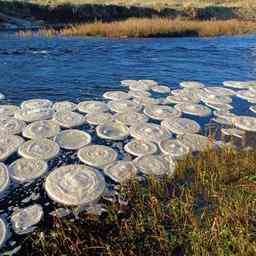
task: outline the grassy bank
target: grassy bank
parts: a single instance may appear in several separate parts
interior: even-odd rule
[[[109,23],[97,22],[90,24],[86,24],[76,25],[59,30],[49,29],[43,29],[37,32],[21,32],[20,35],[25,36],[31,36],[35,35],[46,36],[54,36],[58,35],[65,36],[98,36],[119,38],[142,37],[165,37],[188,36],[198,36],[205,37],[227,35],[239,35],[252,33],[256,33],[256,22],[250,21],[240,21],[236,20],[224,21],[203,21],[181,20],[175,20],[158,18],[156,19],[129,19],[125,21],[113,22]]]
[[[100,217],[91,214],[81,213],[73,223],[68,217],[60,219],[55,217],[51,219],[47,230],[43,229],[36,232],[23,243],[22,255],[149,255],[256,255],[256,249],[256,151],[250,151],[239,152],[229,149],[218,151],[209,151],[202,153],[196,157],[189,156],[178,163],[175,177],[165,177],[161,179],[150,177],[144,180],[134,180],[123,186],[120,190],[121,197],[127,204],[120,200],[114,203],[103,201],[108,207],[108,211]]]

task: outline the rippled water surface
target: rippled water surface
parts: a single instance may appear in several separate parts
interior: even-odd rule
[[[32,98],[46,98],[57,101],[70,100],[76,102],[93,98],[100,98],[105,91],[115,89],[120,89],[120,80],[127,79],[153,79],[162,84],[177,88],[179,83],[184,80],[198,80],[208,85],[221,85],[224,80],[255,80],[256,64],[256,36],[240,37],[227,37],[206,39],[194,38],[146,39],[129,39],[115,40],[95,38],[19,38],[13,35],[2,33],[0,37],[0,91],[7,96],[7,102],[19,104],[21,101]],[[35,202],[43,205],[47,213],[56,207],[48,203],[49,199],[43,189],[43,177],[27,187],[12,184],[11,191],[0,202],[0,213],[10,225],[10,216],[16,207],[25,207]],[[49,162],[50,169],[72,162],[78,162],[75,153],[62,152],[59,158]],[[247,102],[236,98],[233,103],[237,105],[235,112],[251,115],[256,115],[249,111]],[[119,143],[110,145],[118,151],[122,148]],[[13,242],[7,247],[12,248],[18,246],[19,242]],[[5,163],[10,164],[18,156],[14,156]],[[93,128],[83,127],[93,135]],[[20,237],[13,239],[19,241]]]

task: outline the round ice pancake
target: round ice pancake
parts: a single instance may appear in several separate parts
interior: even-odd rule
[[[180,141],[175,139],[166,139],[168,140],[164,140],[159,143],[159,147],[162,152],[163,153],[169,155],[174,159],[181,159],[189,153],[189,147],[184,144]]]
[[[91,135],[83,131],[72,129],[68,130],[66,130],[61,132],[55,137],[55,141],[61,148],[69,150],[77,150],[91,143]]]
[[[18,136],[14,135],[9,135],[1,136],[0,134],[0,161],[4,161],[18,150],[19,147],[24,143],[24,139]]]
[[[184,103],[180,103],[180,104],[175,105],[175,108],[180,111],[186,114],[193,115],[201,117],[209,116],[211,114],[211,110],[207,107],[203,105],[197,104]]]
[[[148,97],[152,96],[151,95],[150,92],[146,91],[132,91],[132,90],[128,92],[128,95],[132,97],[133,98]]]
[[[121,101],[130,99],[131,97],[128,93],[121,91],[108,91],[103,94],[103,98],[104,98],[115,101]]]
[[[137,97],[139,98],[134,98],[133,101],[139,105],[144,106],[151,105],[155,105],[162,104],[165,99],[159,98],[143,97]]]
[[[198,151],[203,151],[211,147],[212,145],[212,143],[209,138],[202,135],[196,134],[185,134],[180,137],[179,136],[179,140],[193,152]]]
[[[19,110],[19,107],[18,107],[14,105],[0,105],[0,116],[3,117],[14,117],[15,113],[15,112]]]
[[[15,118],[22,120],[29,123],[42,120],[47,120],[52,118],[54,113],[54,110],[49,108],[40,108],[36,109],[22,109],[15,112]]]
[[[138,140],[143,140],[157,143],[162,140],[168,138],[169,138],[173,135],[171,133],[167,131],[168,130],[164,128],[159,125],[151,123],[142,123],[131,127],[130,129],[130,133],[132,137],[136,138]]]
[[[198,103],[200,102],[200,98],[198,97],[194,97],[186,95],[181,95],[177,94],[179,95],[171,95],[166,98],[167,102],[172,103],[170,104],[186,103]]]
[[[228,104],[232,103],[232,98],[231,98],[228,96],[222,96],[213,94],[209,94],[207,95],[206,95],[202,97],[201,98],[202,102],[210,104]]]
[[[234,128],[222,128],[221,130],[222,134],[224,134],[226,136],[230,136],[239,138],[243,138],[245,136],[245,132],[241,130]]]
[[[152,87],[151,88],[151,89],[153,92],[165,94],[170,93],[171,89],[169,87],[161,85],[157,85]]]
[[[78,153],[78,157],[80,161],[86,164],[94,167],[101,168],[113,162],[117,159],[118,156],[116,151],[115,151],[111,148],[107,146],[99,145],[91,145],[87,146],[83,147],[85,148],[80,149]]]
[[[247,89],[254,85],[256,82],[254,81],[224,81],[223,84],[225,87],[229,87],[239,89]]]
[[[181,116],[181,112],[174,108],[169,106],[152,105],[148,105],[150,106],[145,107],[144,112],[144,114],[153,119],[158,120],[171,119],[176,118]]]
[[[4,164],[0,162],[0,194],[4,192],[9,186],[10,182],[8,169],[5,164]]]
[[[3,132],[9,135],[11,135],[20,134],[26,126],[25,122],[12,117],[0,117],[0,132]]]
[[[108,123],[101,125],[97,126],[96,129],[97,136],[100,138],[105,139],[118,141],[119,140],[123,140],[129,136],[129,128],[125,125],[119,122],[111,122],[113,123]]]
[[[44,174],[45,174],[48,169],[48,166],[46,162],[41,160],[33,159],[20,158],[11,164],[8,168],[11,179],[19,183],[31,182],[32,181],[40,177]]]
[[[238,116],[233,119],[234,121],[235,126],[240,129],[243,130],[247,131],[256,132],[256,119],[255,117],[245,116]]]
[[[29,110],[45,108],[51,108],[53,104],[50,100],[44,99],[30,99],[32,100],[27,100],[25,101],[21,104],[21,108],[25,110]]]
[[[215,110],[220,111],[228,111],[232,109],[234,109],[232,108],[234,107],[229,104],[224,103],[218,104],[209,103],[205,102],[205,105]]]
[[[84,101],[78,104],[78,110],[82,113],[94,113],[107,112],[109,109],[106,103],[99,101]]]
[[[8,235],[8,230],[5,222],[1,217],[0,219],[0,248],[2,247],[7,239]]]
[[[108,103],[110,110],[117,113],[132,112],[139,112],[142,108],[143,107],[139,104],[133,101],[128,100],[125,100],[121,101],[111,101]]]
[[[61,127],[66,128],[71,128],[78,127],[84,124],[85,122],[85,117],[82,115],[78,113],[69,111],[65,111],[63,112],[56,112],[53,117],[53,120],[58,123]]]
[[[136,176],[137,172],[137,169],[132,161],[127,161],[121,160],[123,161],[116,161],[104,168],[104,173],[114,181],[117,182],[122,183],[130,179],[135,176]]]
[[[69,101],[62,101],[54,103],[53,108],[56,111],[75,111],[77,108],[77,104],[74,103]]]
[[[23,137],[30,138],[30,139],[49,138],[55,137],[60,131],[60,126],[55,122],[51,120],[44,120],[42,121],[37,121],[30,124],[23,130]]]
[[[196,89],[200,88],[204,88],[205,86],[204,84],[196,81],[184,81],[180,83],[180,86],[184,88],[192,88],[192,89],[196,88]]]
[[[241,90],[237,92],[237,97],[241,98],[242,99],[246,100],[251,103],[254,103],[255,105],[256,101],[256,90],[255,92],[251,90]]]
[[[147,155],[135,159],[134,162],[139,171],[147,175],[161,176],[166,175],[173,175],[175,170],[175,165],[173,161],[172,160],[168,161],[162,156],[158,155]]]
[[[114,118],[112,114],[110,113],[102,112],[100,113],[96,113],[98,114],[92,113],[86,115],[86,120],[89,124],[94,125],[99,125],[112,122],[114,121]]]
[[[122,113],[116,113],[118,114],[114,115],[114,120],[122,123],[128,126],[132,126],[132,125],[140,123],[144,123],[148,121],[150,119],[147,116],[141,113],[130,111]]]
[[[175,119],[167,119],[161,122],[161,126],[176,134],[197,133],[200,131],[200,126],[196,121],[186,118],[177,118]]]
[[[24,208],[20,209],[12,214],[11,219],[12,225],[15,232],[15,233],[20,234],[24,234],[29,233],[34,230],[33,226],[39,223],[41,220],[43,216],[43,210],[41,206],[37,204]]]
[[[74,206],[87,205],[91,204],[97,201],[102,195],[105,189],[105,182],[104,178],[100,172],[93,168],[83,165],[66,165],[58,168],[51,172],[46,179],[45,185],[45,189],[49,197],[53,200],[61,204]]]
[[[30,140],[21,145],[18,150],[19,155],[20,155],[25,158],[32,159],[36,159],[48,161],[54,158],[58,155],[60,149],[57,143],[52,141],[48,139],[38,139],[34,140]]]
[[[228,88],[220,87],[205,87],[204,89],[207,93],[212,94],[218,95],[221,96],[233,96],[237,93],[233,90]]]
[[[124,150],[128,153],[134,156],[142,156],[150,154],[155,154],[158,150],[158,149],[155,143],[151,142],[144,141],[140,140],[132,140],[132,141],[128,143],[124,146]]]
[[[158,84],[153,84],[147,83],[140,81],[136,81],[138,82],[129,85],[129,89],[135,91],[149,91],[152,87],[157,85]]]

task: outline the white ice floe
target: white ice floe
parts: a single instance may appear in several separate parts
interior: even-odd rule
[[[12,214],[11,219],[12,225],[15,232],[16,233],[20,235],[22,234],[26,234],[31,232],[35,229],[35,225],[39,223],[43,217],[43,210],[41,206],[37,204],[34,204],[34,205],[24,208],[18,210]]]
[[[125,125],[123,123],[117,122],[110,122],[112,123],[108,123],[100,125],[96,127],[96,132],[98,137],[103,139],[119,141],[117,140],[123,140],[129,136],[129,128]]]
[[[61,127],[67,128],[71,128],[78,127],[84,124],[85,122],[85,117],[82,115],[78,113],[69,111],[64,111],[62,112],[56,112],[53,117],[53,120],[58,123]]]
[[[201,117],[203,117],[211,115],[211,110],[207,107],[203,105],[190,103],[181,103],[176,105],[175,104],[175,108],[180,111],[186,114],[193,115]]]
[[[53,200],[61,204],[66,205],[78,206],[89,205],[97,201],[101,197],[104,192],[105,188],[105,180],[102,174],[94,168],[83,165],[66,165],[58,168],[51,172],[46,179],[45,185],[45,189],[49,197]]]
[[[111,148],[107,146],[99,145],[89,145],[79,150],[78,155],[78,159],[79,157],[80,161],[86,164],[94,167],[101,168],[113,162],[117,159],[117,152]]]
[[[42,160],[32,159],[20,158],[11,164],[8,168],[11,179],[19,183],[31,182],[36,179],[40,177],[44,174],[45,174],[48,169],[48,166],[46,162]]]
[[[56,111],[75,111],[77,108],[77,104],[74,103],[69,101],[62,101],[54,103],[53,108]]]
[[[160,85],[156,85],[156,86],[151,87],[151,90],[154,92],[164,94],[170,93],[171,89],[167,86]]]
[[[0,115],[2,118],[7,117],[5,118],[10,117],[14,117],[16,111],[17,112],[20,108],[18,106],[12,105],[0,105]]]
[[[206,86],[202,83],[197,81],[184,81],[180,83],[180,86],[184,88],[198,89],[203,88]]]
[[[108,100],[119,101],[128,100],[132,97],[127,93],[122,91],[108,91],[103,94],[103,98],[110,99]]]
[[[186,118],[177,118],[175,119],[167,119],[161,122],[161,126],[164,127],[173,133],[178,134],[194,133],[198,133],[200,130],[200,126],[196,121]]]
[[[48,161],[56,157],[59,153],[60,149],[57,143],[52,141],[48,139],[38,139],[34,140],[30,140],[21,145],[18,150],[19,155],[20,155],[25,158],[32,159],[36,159]]]
[[[229,87],[239,89],[245,89],[254,88],[256,85],[256,81],[224,81],[223,84],[225,87]]]
[[[247,101],[254,104],[256,103],[256,91],[248,90],[241,90],[237,92],[237,97],[238,97]]]
[[[23,136],[24,137],[32,139],[47,138],[52,138],[56,136],[60,131],[60,126],[55,122],[51,120],[44,120],[42,121],[37,121],[30,124],[24,129],[22,134]]]
[[[52,118],[54,113],[54,110],[49,108],[38,108],[36,109],[25,109],[17,110],[15,113],[15,118],[22,120],[29,123],[42,120],[47,120]]]
[[[134,156],[142,156],[150,154],[155,154],[158,150],[158,149],[155,143],[146,141],[138,140],[132,140],[124,146],[124,150],[128,153]]]
[[[104,168],[104,173],[114,181],[117,182],[122,183],[130,179],[135,176],[136,176],[137,172],[137,168],[136,167],[132,161],[127,161],[121,160],[123,161],[116,161],[109,165]]]
[[[222,87],[218,86],[220,87],[205,87],[204,89],[207,93],[212,94],[214,94],[220,96],[232,96],[236,95],[236,92],[233,90],[229,88]]]
[[[141,113],[130,111],[122,113],[116,113],[118,114],[114,115],[114,120],[122,123],[128,126],[132,126],[132,125],[140,123],[144,123],[148,122],[149,118],[145,115]]]
[[[10,135],[14,135],[19,134],[23,131],[26,126],[26,123],[24,121],[16,119],[17,118],[9,117],[0,117],[0,132],[6,133],[6,134]]]
[[[135,112],[139,112],[142,108],[143,107],[139,104],[133,101],[127,100],[123,100],[121,101],[110,101],[108,104],[109,107],[111,111],[118,113],[122,113],[131,111]]]
[[[30,110],[46,108],[51,108],[53,104],[50,100],[44,99],[30,99],[32,100],[28,100],[24,101],[21,105],[21,108],[25,110]]]
[[[78,110],[82,113],[92,113],[107,112],[109,109],[106,103],[99,101],[84,101],[78,104]]]
[[[110,113],[104,112],[100,112],[96,114],[95,113],[91,113],[86,115],[86,120],[89,124],[94,125],[99,125],[111,122],[115,121],[114,120],[114,118],[112,114]]]
[[[243,138],[245,136],[245,132],[241,130],[234,128],[222,128],[221,130],[222,134],[224,134],[226,136],[231,136],[239,138]]]
[[[71,129],[69,130],[62,131],[55,137],[55,141],[61,148],[69,150],[77,150],[91,143],[91,135],[83,131],[74,129]]]
[[[238,116],[234,118],[234,123],[236,127],[242,130],[254,132],[256,132],[256,119],[255,117],[245,116]]]

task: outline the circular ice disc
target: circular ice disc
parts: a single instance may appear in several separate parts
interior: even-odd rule
[[[234,109],[232,108],[234,107],[229,104],[224,103],[218,104],[209,103],[205,102],[205,105],[215,110],[220,111],[228,111],[232,109]]]
[[[117,182],[122,183],[130,179],[135,176],[136,176],[137,172],[137,169],[132,161],[127,161],[121,160],[123,161],[116,161],[104,168],[104,173],[114,181]]]
[[[0,161],[5,161],[6,159],[17,151],[20,145],[22,145],[23,142],[24,144],[24,139],[18,136],[14,135],[7,135],[5,136],[0,136]]]
[[[222,125],[231,126],[233,125],[233,121],[230,119],[219,117],[215,117],[217,118],[212,118],[211,121]]]
[[[8,168],[11,179],[12,179],[17,182],[20,183],[30,182],[38,178],[44,174],[48,169],[48,166],[46,162],[41,160],[33,159],[20,158],[11,164]]]
[[[113,117],[112,114],[103,112],[101,113],[96,113],[98,114],[92,113],[86,115],[86,120],[89,124],[94,125],[99,125],[111,122],[113,121]]]
[[[158,98],[142,97],[137,97],[139,98],[134,98],[133,101],[139,105],[145,106],[149,105],[153,105],[162,104],[163,100],[162,98]]]
[[[200,131],[200,126],[196,121],[186,118],[177,118],[175,119],[167,119],[161,122],[161,126],[176,134],[197,133]]]
[[[10,135],[20,134],[26,126],[25,122],[12,117],[0,117],[0,131]]]
[[[181,112],[174,108],[169,106],[152,105],[148,105],[150,106],[145,107],[144,112],[144,114],[153,119],[158,120],[171,119],[176,118],[181,116]]]
[[[0,194],[2,193],[8,188],[10,183],[9,174],[7,167],[4,165],[6,164],[0,163]]]
[[[7,239],[8,233],[7,227],[4,220],[1,217],[0,219],[0,248],[2,247]]]
[[[234,128],[222,128],[221,131],[224,135],[229,136],[231,136],[239,138],[243,138],[245,136],[245,132],[241,130]]]
[[[251,90],[242,90],[237,92],[237,97],[241,98],[242,99],[247,100],[247,101],[252,103],[256,103],[256,92],[255,92]]]
[[[16,212],[13,213],[11,217],[11,220],[15,233],[19,234],[23,234],[30,233],[32,230],[33,232],[33,226],[39,223],[41,220],[43,216],[43,210],[41,206],[37,204],[34,204],[34,205],[24,208],[20,209]]]
[[[220,110],[222,111],[215,111],[213,112],[214,116],[221,118],[230,120],[232,123],[232,121],[236,116],[237,118],[237,115],[231,112],[223,110],[224,111]]]
[[[137,139],[138,140],[142,140],[154,142],[158,143],[160,141],[167,138],[169,138],[173,135],[171,133],[167,131],[168,130],[156,124],[150,123],[142,123],[131,127],[130,130],[131,136]]]
[[[111,111],[119,113],[129,112],[130,111],[135,112],[139,112],[142,108],[143,107],[139,104],[133,101],[128,100],[124,100],[122,101],[110,101],[108,105],[111,110]]]
[[[233,90],[228,88],[220,87],[205,87],[204,89],[207,93],[212,94],[223,96],[233,96],[237,93]]]
[[[158,85],[156,84],[151,84],[140,81],[136,81],[138,82],[129,85],[129,89],[135,91],[149,91],[152,87]]]
[[[157,85],[155,87],[154,85],[151,89],[153,92],[166,94],[169,93],[171,92],[169,91],[171,91],[169,87],[165,86]]]
[[[107,91],[109,92],[105,92],[103,95],[103,98],[109,99],[115,101],[121,101],[130,99],[131,97],[128,93],[121,91]]]
[[[171,156],[172,158],[177,159],[181,159],[189,153],[189,147],[188,147],[181,142],[182,141],[176,140],[172,140],[166,139],[168,140],[164,140],[159,143],[160,150],[165,154],[167,154]]]
[[[69,111],[66,111],[62,112],[56,112],[53,117],[53,120],[58,123],[61,127],[68,128],[78,127],[84,124],[85,122],[85,117],[82,115],[81,114]]]
[[[179,138],[182,143],[189,147],[192,152],[199,151],[203,151],[209,148],[211,145],[212,144],[208,137],[203,136],[198,134],[184,134]]]
[[[55,110],[44,108],[37,109],[25,109],[19,110],[15,112],[15,116],[16,118],[24,121],[29,123],[32,122],[43,120],[47,120],[52,118]]]
[[[54,103],[53,108],[56,111],[75,111],[77,107],[78,106],[74,103],[69,101],[62,101]]]
[[[129,85],[137,82],[137,80],[130,80],[126,79],[128,80],[123,80],[120,82],[122,86],[129,86]]]
[[[232,99],[228,96],[222,96],[213,94],[209,94],[207,95],[206,95],[201,98],[202,102],[210,104],[228,104],[232,103]]]
[[[245,116],[238,116],[232,120],[234,120],[234,122],[235,126],[240,129],[242,130],[256,132],[256,119],[255,117]]]
[[[0,116],[3,117],[14,117],[15,113],[15,112],[19,110],[19,107],[18,107],[14,105],[0,105]]]
[[[82,113],[94,113],[107,112],[109,109],[106,103],[98,101],[84,101],[78,104],[78,110]]]
[[[102,195],[105,189],[105,182],[104,178],[100,172],[93,168],[83,165],[66,165],[58,168],[51,172],[46,179],[45,185],[45,189],[49,197],[53,200],[59,203],[66,205],[76,206],[81,205],[88,205],[96,202]]]
[[[133,98],[148,97],[152,96],[151,95],[150,92],[146,91],[130,91],[128,92],[129,96],[131,96]]]
[[[229,87],[239,89],[246,89],[250,88],[250,85],[253,84],[249,81],[224,81],[223,84],[225,87]]]
[[[173,175],[175,170],[175,165],[173,161],[167,161],[163,156],[155,155],[147,155],[135,159],[134,161],[139,171],[147,175],[163,176],[164,175]]]
[[[98,137],[103,139],[114,140],[122,140],[128,137],[129,135],[129,128],[125,125],[119,122],[113,122],[111,123],[107,123],[96,127],[96,132]]]
[[[89,145],[79,150],[78,155],[78,159],[79,157],[80,161],[88,165],[95,167],[101,168],[115,161],[116,160],[118,155],[117,154],[112,148],[106,146],[100,145]]]
[[[25,101],[21,104],[21,108],[25,110],[39,109],[44,108],[51,108],[53,103],[50,101],[46,99],[32,99],[30,100]]]
[[[249,108],[252,112],[256,113],[256,105],[254,105]]]
[[[142,156],[150,154],[155,154],[158,150],[157,146],[153,142],[149,142],[138,140],[133,140],[124,146],[124,150],[128,153],[134,156]]]
[[[81,148],[91,143],[91,135],[83,131],[72,129],[70,130],[66,130],[61,132],[56,136],[55,141],[56,142],[57,142],[60,147],[69,150],[76,150]]]
[[[185,82],[181,82],[180,85],[181,87],[186,88],[190,88],[194,89],[195,87],[195,89],[204,88],[205,86],[204,84],[196,81],[183,81]]]
[[[171,95],[166,98],[167,102],[172,104],[185,103],[199,103],[200,101],[200,97],[196,96],[189,95],[185,94],[178,94],[174,95]]]
[[[114,120],[122,123],[129,126],[140,123],[146,122],[150,119],[148,117],[141,113],[130,111],[129,112],[119,113],[118,113],[114,116]]]
[[[30,159],[49,160],[53,159],[54,158],[58,155],[60,149],[57,143],[52,141],[48,139],[39,139],[35,140],[29,140],[19,147],[18,152],[22,157]]]
[[[211,110],[207,107],[203,105],[197,104],[184,103],[180,103],[180,104],[175,105],[175,108],[180,111],[186,114],[198,116],[202,117],[207,116],[209,116],[211,114]]]
[[[23,137],[24,137],[32,139],[46,138],[50,138],[54,137],[59,133],[60,129],[59,125],[55,122],[51,120],[44,120],[42,121],[37,121],[30,124],[23,130]]]

